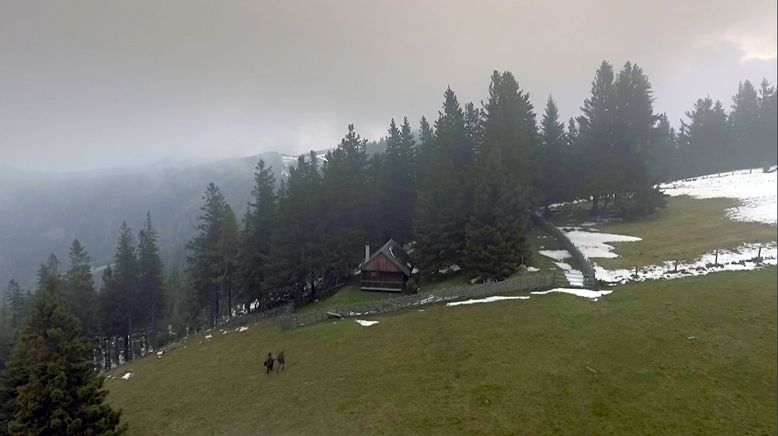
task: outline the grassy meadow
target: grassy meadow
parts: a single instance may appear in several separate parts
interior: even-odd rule
[[[283,333],[273,321],[251,326],[246,333],[212,331],[213,340],[203,340],[204,333],[178,345],[162,357],[142,359],[110,373],[115,377],[132,370],[131,380],[107,379],[110,403],[122,409],[131,435],[284,434],[776,434],[776,267],[756,272],[723,273],[672,281],[659,281],[618,286],[610,296],[597,302],[555,293],[523,300],[455,307],[436,305],[419,310],[369,317],[380,324],[362,328],[352,320],[331,321]],[[264,375],[261,361],[266,352],[285,349],[289,363],[283,374]]]
[[[734,248],[743,244],[776,241],[778,234],[776,227],[765,224],[732,221],[726,217],[726,209],[738,206],[737,200],[720,198],[708,199],[695,199],[685,196],[668,198],[668,203],[666,208],[649,217],[633,221],[599,224],[595,227],[602,232],[640,237],[643,241],[635,242],[608,243],[614,246],[618,257],[610,259],[593,259],[597,264],[608,269],[630,268],[659,264],[667,260],[690,261],[705,253],[718,249]],[[558,218],[557,222],[567,222],[580,223],[586,221],[586,217],[580,215],[580,204],[575,209]]]

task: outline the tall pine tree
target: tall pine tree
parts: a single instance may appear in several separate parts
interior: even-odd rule
[[[159,320],[164,311],[165,303],[165,280],[162,262],[159,255],[158,236],[152,224],[150,211],[148,212],[142,229],[139,233],[137,253],[138,257],[138,281],[141,312],[139,314],[142,318],[146,327],[150,330],[152,347],[156,348],[160,329]]]
[[[254,184],[244,221],[244,227],[240,238],[241,242],[238,265],[238,276],[239,286],[238,301],[243,304],[247,304],[256,300],[262,301],[268,284],[267,276],[268,272],[272,230],[277,211],[276,180],[271,169],[260,159],[256,167],[254,177]]]
[[[221,285],[223,258],[219,248],[223,225],[228,207],[224,196],[217,185],[211,183],[207,186],[203,199],[203,203],[196,228],[198,232],[187,245],[190,254],[187,259],[189,267],[189,276],[192,293],[190,297],[190,322],[195,325],[205,316],[208,326],[216,325],[223,308]]]
[[[547,213],[549,204],[570,199],[576,182],[571,176],[571,157],[564,125],[559,119],[558,107],[553,99],[549,96],[541,123],[540,146],[538,155],[539,171],[537,185],[542,193],[541,200]]]
[[[70,249],[69,256],[70,266],[65,275],[64,297],[72,312],[79,321],[85,334],[91,337],[97,335],[98,331],[97,319],[98,309],[97,295],[92,278],[92,272],[89,255],[79,240],[75,238]]]
[[[83,335],[77,319],[69,312],[68,307],[60,295],[60,282],[50,276],[35,297],[28,324],[1,379],[0,418],[3,433],[14,434],[77,434],[116,435],[124,433],[126,426],[120,426],[120,413],[112,409],[106,402],[107,391],[103,389],[103,378],[93,370],[91,342]]]
[[[434,157],[429,163],[427,175],[419,190],[414,222],[415,247],[414,256],[423,274],[427,277],[431,277],[452,264],[461,263],[463,250],[465,245],[465,227],[469,219],[472,205],[470,176],[472,171],[474,152],[473,145],[468,135],[465,123],[465,115],[452,89],[448,87],[444,94],[444,105],[435,124]]]

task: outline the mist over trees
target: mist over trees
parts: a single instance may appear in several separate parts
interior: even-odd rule
[[[588,201],[591,214],[631,218],[649,215],[665,204],[658,182],[719,171],[774,164],[776,160],[776,91],[766,80],[757,87],[748,81],[739,84],[730,108],[705,96],[692,103],[677,132],[665,114],[656,113],[650,79],[639,65],[628,62],[618,69],[603,61],[594,73],[589,94],[582,104],[581,114],[564,121],[551,94],[538,112],[512,72],[493,72],[483,103],[460,102],[453,88],[444,89],[438,116],[415,123],[402,116],[388,121],[386,137],[371,144],[350,124],[338,146],[326,153],[312,152],[299,156],[286,174],[279,174],[263,159],[256,163],[247,203],[239,204],[216,183],[206,185],[184,266],[169,263],[160,251],[160,236],[149,212],[137,234],[125,222],[119,227],[112,261],[104,270],[99,291],[94,283],[91,257],[80,239],[73,240],[65,267],[53,253],[39,266],[37,292],[24,289],[13,279],[7,286],[0,315],[0,364],[5,362],[30,320],[31,303],[42,290],[55,294],[85,337],[124,337],[141,332],[153,349],[171,327],[177,332],[208,327],[247,310],[263,310],[287,303],[304,304],[352,279],[362,260],[366,242],[375,249],[390,238],[410,248],[423,283],[448,273],[455,265],[476,280],[506,279],[531,257],[527,243],[531,213],[548,214],[555,203],[579,200]]]

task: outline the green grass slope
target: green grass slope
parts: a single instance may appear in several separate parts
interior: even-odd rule
[[[630,222],[608,224],[598,227],[604,232],[635,236],[643,238],[641,242],[617,243],[613,244],[619,257],[611,259],[596,259],[597,263],[606,268],[630,268],[661,263],[666,260],[690,261],[703,254],[718,249],[735,248],[745,243],[754,243],[776,241],[778,234],[776,227],[761,223],[737,222],[726,218],[726,209],[738,206],[737,200],[717,198],[711,199],[696,199],[685,197],[669,197],[667,208],[649,218]]]
[[[725,198],[697,199],[686,196],[668,198],[667,207],[648,217],[630,221],[601,224],[595,226],[602,232],[641,237],[642,241],[636,242],[608,243],[614,246],[618,257],[609,259],[595,258],[597,264],[608,269],[630,268],[659,264],[668,260],[691,261],[704,254],[714,250],[735,248],[745,243],[775,242],[778,238],[778,228],[767,224],[733,221],[726,217],[726,210],[738,206],[738,200]],[[592,219],[588,215],[588,206],[583,202],[566,207],[555,219],[556,225],[576,225]]]
[[[114,377],[132,369],[134,378],[106,380],[110,403],[122,409],[132,435],[273,434],[776,434],[776,268],[756,272],[713,274],[705,277],[624,285],[597,303],[567,295],[540,296],[525,300],[455,307],[433,306],[417,311],[369,317],[381,323],[363,328],[351,320],[323,323],[285,333],[274,323],[252,325],[247,332],[214,333],[211,341],[195,337],[160,358],[143,359],[113,372]],[[260,363],[265,353],[285,349],[289,361],[285,373],[266,376]]]

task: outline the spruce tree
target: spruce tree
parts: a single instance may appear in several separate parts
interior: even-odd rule
[[[415,143],[408,120],[405,118],[399,129],[392,118],[388,132],[386,153],[383,161],[379,155],[373,156],[368,177],[375,176],[375,183],[371,190],[374,194],[370,197],[377,203],[370,209],[377,212],[371,222],[378,222],[381,228],[376,243],[382,244],[390,238],[402,244],[408,241],[412,225],[412,215],[415,204],[416,194],[414,172],[414,151]]]
[[[263,300],[263,295],[268,284],[267,273],[268,275],[271,238],[272,230],[277,211],[276,180],[271,169],[260,159],[256,167],[254,177],[254,184],[244,221],[244,227],[240,237],[241,242],[238,265],[239,288],[238,299],[240,303],[247,304],[256,300]]]
[[[103,277],[103,287],[100,294],[100,307],[103,331],[107,335],[114,335],[123,337],[125,359],[129,360],[132,358],[130,340],[132,333],[142,327],[141,295],[139,291],[138,272],[138,263],[135,240],[133,233],[129,226],[124,221],[120,228],[113,265],[105,269]]]
[[[221,279],[220,268],[223,263],[222,255],[219,251],[219,243],[222,232],[222,227],[228,206],[220,188],[211,182],[206,188],[200,214],[196,228],[198,232],[187,245],[189,252],[187,259],[189,268],[189,276],[192,293],[189,300],[190,306],[190,322],[196,325],[204,314],[207,319],[207,325],[211,326],[215,325],[222,310]]]
[[[53,278],[60,279],[60,262],[55,254],[51,252],[45,263],[40,264],[38,271],[38,289],[41,289],[46,282],[47,282],[49,278]]]
[[[139,314],[142,318],[145,326],[149,328],[151,335],[151,344],[156,349],[159,331],[159,318],[164,313],[165,299],[165,280],[162,262],[160,258],[157,233],[152,224],[150,212],[148,212],[142,229],[139,233],[137,253],[138,259],[138,281],[141,310]]]
[[[2,401],[0,413],[3,430],[11,434],[58,434],[115,435],[125,433],[126,426],[120,426],[120,414],[105,403],[107,392],[103,388],[103,378],[93,370],[91,342],[81,333],[78,320],[68,311],[68,306],[60,296],[59,282],[50,276],[35,297],[27,326],[0,381],[2,388]]]
[[[490,155],[484,164],[475,188],[474,211],[467,228],[466,244],[463,252],[464,267],[471,276],[486,280],[502,280],[516,272],[521,264],[526,263],[529,257],[529,250],[525,234],[528,215],[528,202],[518,186],[510,183],[505,166],[505,162],[501,160],[501,153],[499,149],[489,151]]]
[[[466,228],[467,232],[464,253],[464,266],[470,275],[484,279],[504,279],[517,271],[519,265],[527,260],[528,252],[525,233],[525,226],[532,205],[530,189],[536,183],[535,161],[538,147],[534,113],[527,94],[523,92],[510,72],[501,73],[494,71],[489,90],[489,99],[484,103],[482,141],[476,143],[478,164],[473,172],[474,194],[472,213]],[[558,121],[554,127],[562,128],[555,141],[560,147],[564,128]],[[559,117],[555,114],[551,114],[554,120]]]
[[[774,87],[764,78],[760,85],[758,104],[759,104],[759,113],[756,138],[758,158],[761,165],[768,164],[775,164],[778,159],[778,123],[775,122],[778,117],[778,96]]]
[[[326,284],[334,284],[342,278],[336,270],[324,264],[335,259],[329,255],[327,241],[329,229],[325,224],[329,199],[323,198],[322,180],[316,155],[312,152],[307,156],[299,156],[297,167],[291,168],[287,183],[282,183],[278,195],[278,211],[271,238],[271,254],[269,264],[268,282],[274,288],[273,295],[267,295],[264,304],[275,305],[283,300],[294,299],[301,302],[307,286],[311,291],[309,298],[314,299],[316,294],[315,286],[317,278],[323,277]]]
[[[77,238],[71,245],[69,256],[70,266],[65,275],[64,292],[65,300],[68,304],[71,311],[79,321],[85,334],[91,337],[98,333],[97,316],[98,311],[97,294],[93,282],[90,258],[86,250]]]
[[[492,151],[498,149],[504,163],[511,172],[507,175],[509,183],[519,184],[526,189],[532,186],[535,181],[535,157],[538,144],[536,121],[532,105],[529,100],[529,94],[520,89],[518,83],[512,73],[506,71],[502,73],[494,71],[492,75],[489,90],[489,98],[484,105],[483,142],[479,152],[480,167],[490,158]]]
[[[16,280],[11,279],[8,284],[5,295],[5,302],[8,306],[10,320],[9,318],[10,327],[15,331],[21,328],[26,317],[27,313],[28,304],[31,297],[29,292],[22,289]]]
[[[415,175],[417,190],[425,183],[430,171],[432,161],[435,155],[435,134],[434,129],[429,123],[425,117],[422,117],[420,122],[419,137],[419,142],[415,150]]]
[[[220,258],[220,263],[218,267],[220,290],[221,295],[226,299],[226,303],[225,308],[220,315],[225,315],[229,318],[232,318],[233,302],[233,292],[236,279],[237,261],[238,257],[239,237],[237,222],[235,215],[230,206],[226,205],[224,215],[216,248]]]
[[[615,97],[614,74],[612,65],[604,60],[595,73],[595,77],[592,82],[590,97],[585,100],[582,109],[583,113],[577,120],[579,130],[576,141],[576,163],[585,169],[582,173],[583,194],[591,198],[592,202],[592,214],[599,214],[599,201],[602,196],[607,194],[616,184],[614,170],[607,164],[614,152]]]
[[[679,175],[678,162],[679,157],[677,147],[677,136],[673,127],[672,127],[666,114],[662,113],[658,118],[659,120],[654,131],[653,143],[648,155],[648,163],[650,175],[652,181],[668,181]]]
[[[734,166],[740,168],[757,166],[762,163],[758,145],[760,109],[757,91],[750,80],[739,83],[738,91],[733,97],[733,104],[729,119],[732,138],[736,145],[731,150],[731,155],[726,157]]]
[[[323,211],[323,217],[326,224],[324,244],[320,247],[326,247],[328,264],[327,268],[341,279],[348,277],[362,258],[363,248],[368,233],[369,223],[367,182],[368,159],[365,148],[366,141],[356,131],[353,125],[349,125],[347,133],[335,150],[327,153],[322,178],[323,198],[327,206]]]
[[[711,97],[696,100],[693,111],[685,112],[688,120],[681,123],[681,131],[679,137],[679,150],[685,175],[693,176],[730,169],[726,158],[730,153],[731,142],[729,137],[730,131],[727,121],[727,116],[720,101],[714,102]]]
[[[570,176],[572,168],[564,125],[559,119],[558,107],[550,95],[549,96],[541,123],[540,146],[538,155],[539,179],[537,184],[542,194],[541,200],[547,211],[550,204],[556,202],[564,201],[570,198],[575,185],[574,181]]]
[[[414,250],[414,256],[423,274],[429,277],[435,276],[439,271],[451,265],[460,263],[465,243],[465,227],[469,219],[472,205],[471,195],[472,191],[471,179],[474,155],[473,145],[468,137],[464,113],[453,91],[448,87],[444,94],[444,105],[435,124],[434,158],[429,162],[429,171],[419,190],[414,222],[414,233],[416,244]]]

